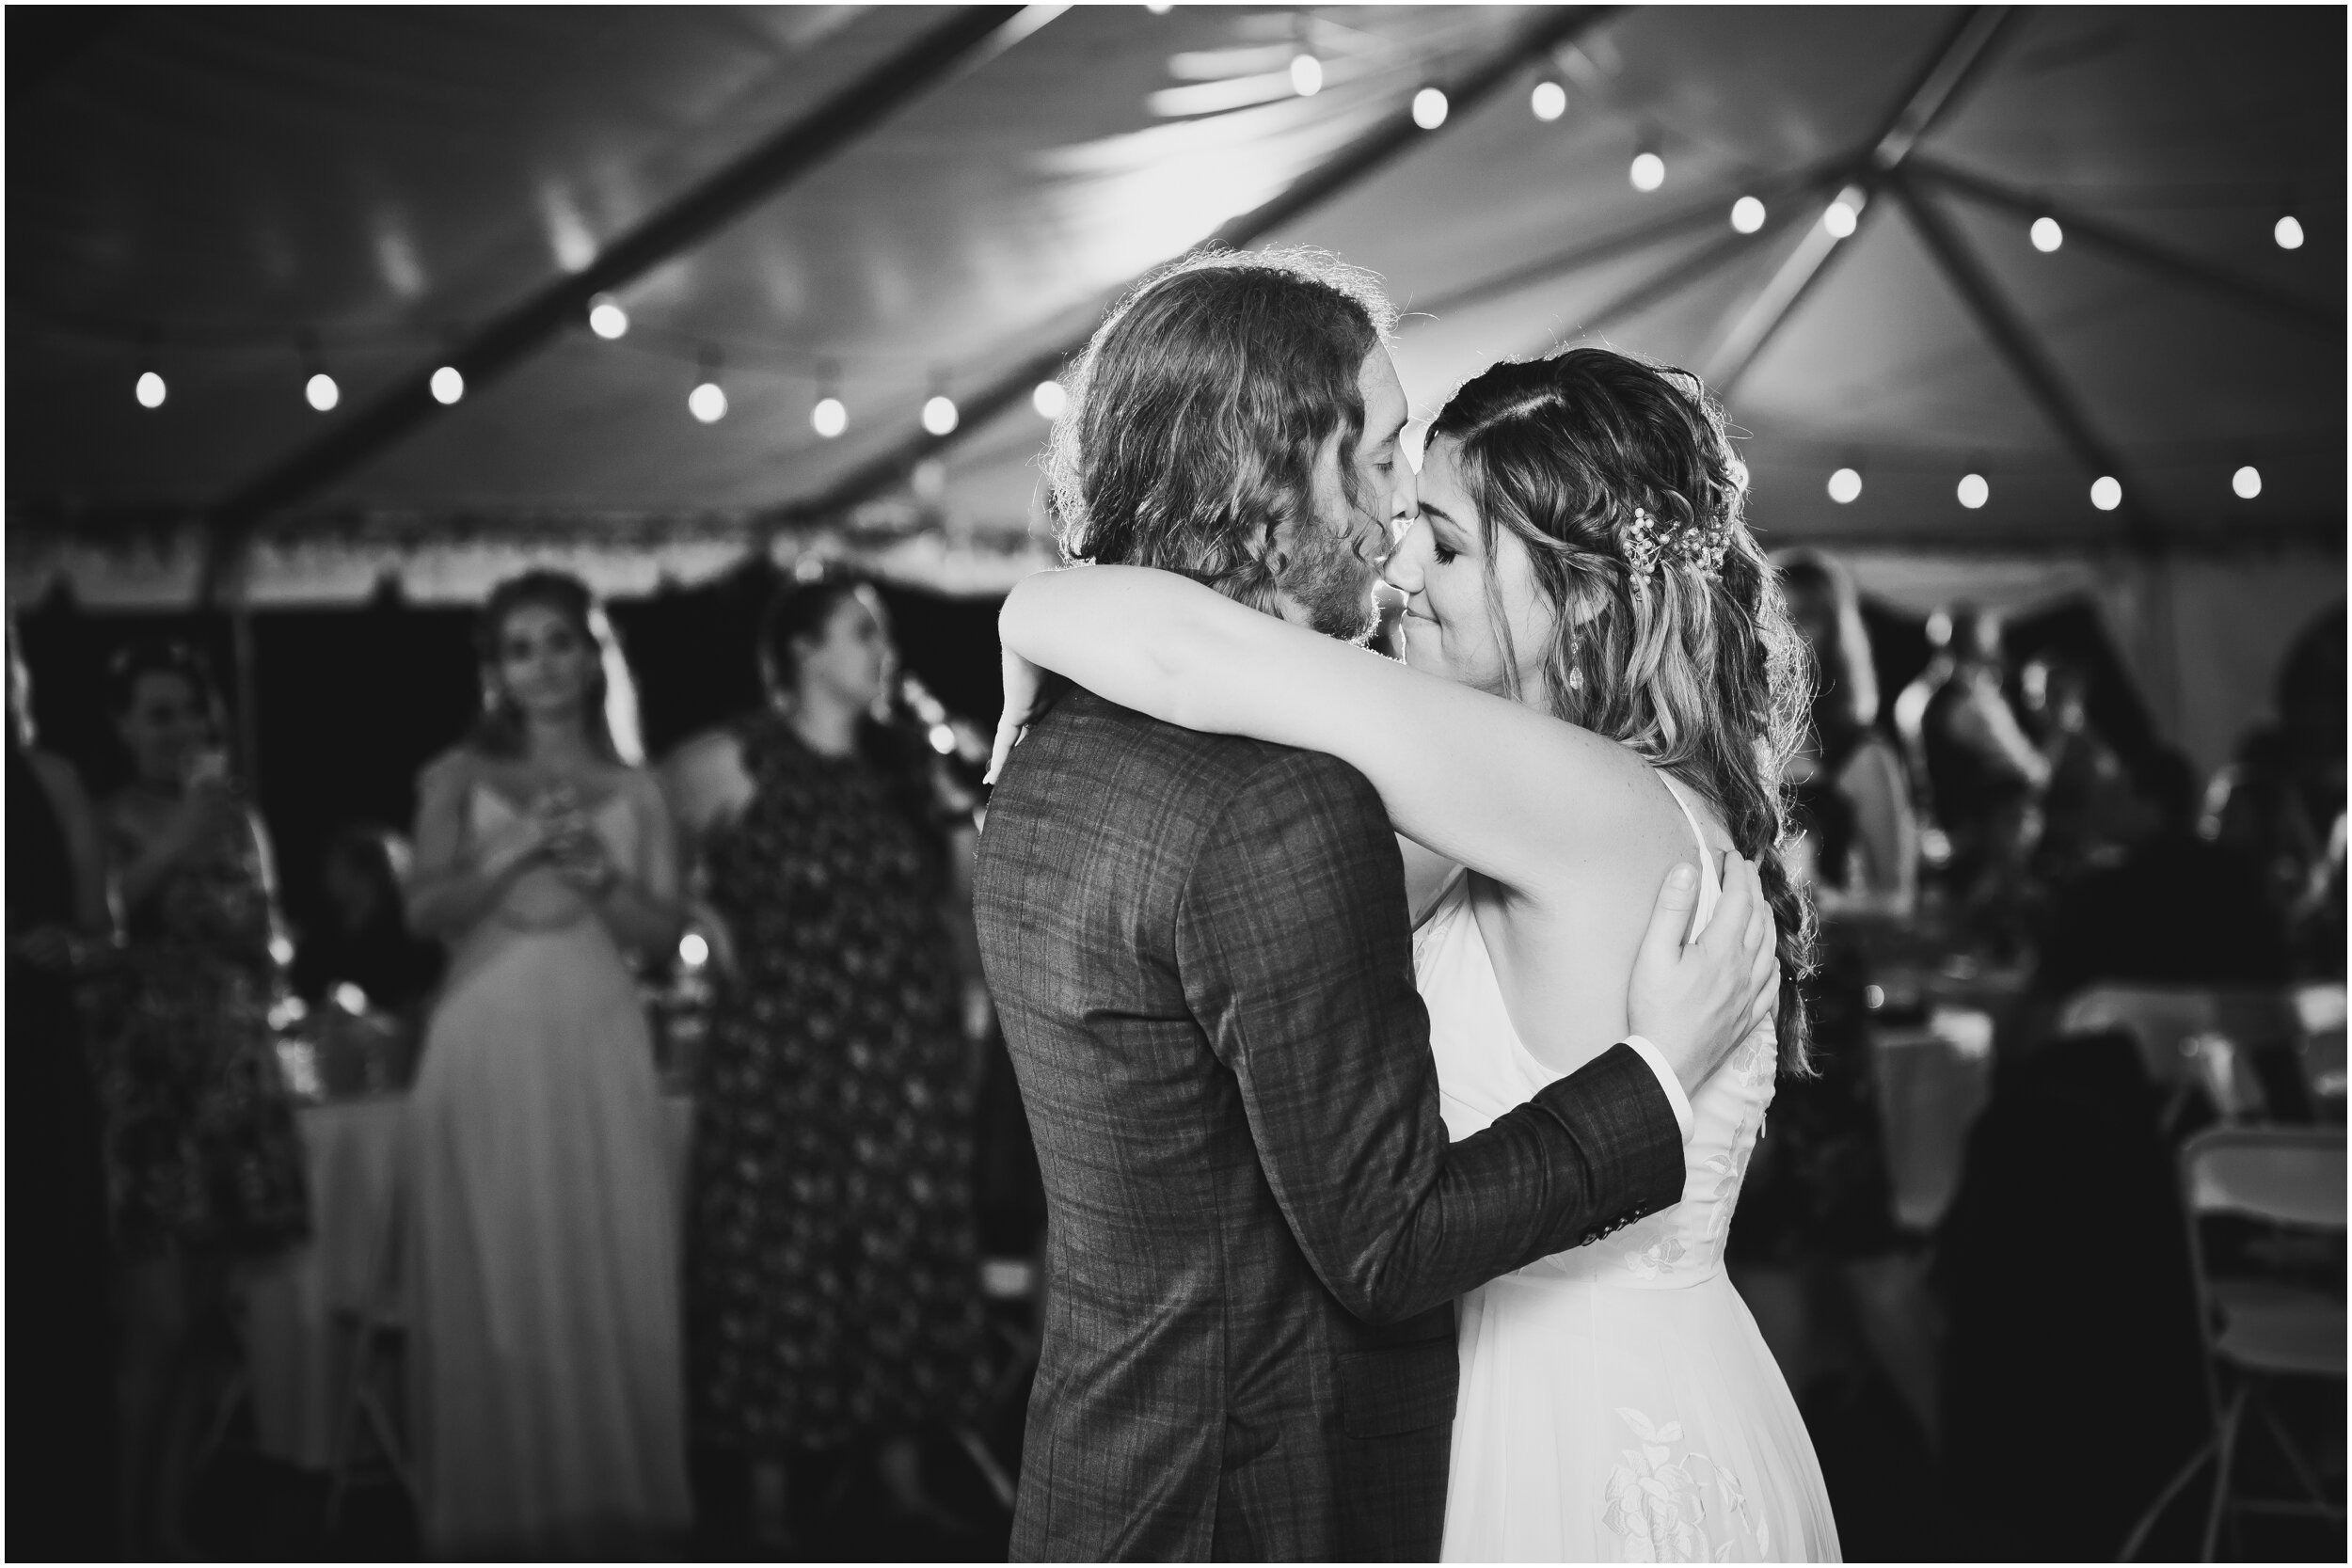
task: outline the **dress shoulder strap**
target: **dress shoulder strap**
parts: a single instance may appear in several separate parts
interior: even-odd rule
[[[1691,929],[1693,939],[1707,926],[1720,898],[1721,883],[1710,850],[1699,823],[1687,797],[1668,773],[1660,768],[1656,773],[1685,816],[1698,848],[1698,866],[1701,878],[1699,898]]]

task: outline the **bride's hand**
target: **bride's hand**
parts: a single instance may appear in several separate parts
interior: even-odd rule
[[[1008,646],[1001,650],[1005,703],[995,733],[990,762],[983,782],[993,785],[1005,763],[1035,714],[1045,671]]]

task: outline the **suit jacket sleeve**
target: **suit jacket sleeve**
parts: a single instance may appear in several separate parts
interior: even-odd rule
[[[1426,1015],[1413,984],[1402,872],[1376,794],[1359,773],[1327,754],[1275,753],[1231,800],[1193,866],[1179,911],[1176,950],[1188,1002],[1218,1058],[1235,1074],[1265,1177],[1310,1263],[1345,1308],[1370,1322],[1394,1321],[1429,1308],[1478,1284],[1678,1200],[1685,1177],[1679,1127],[1652,1070],[1621,1044],[1470,1138],[1451,1144],[1440,1115]]]

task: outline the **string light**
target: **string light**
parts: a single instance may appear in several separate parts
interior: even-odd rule
[[[160,407],[166,401],[167,391],[165,381],[157,372],[150,368],[140,372],[135,384],[135,394],[140,405],[151,410]]]
[[[2037,250],[2046,254],[2058,251],[2063,243],[2063,230],[2054,218],[2044,215],[2036,219],[2030,227],[2029,239]]]
[[[708,942],[701,933],[690,930],[680,937],[678,944],[678,956],[682,963],[690,969],[699,969],[708,961],[710,951]]]
[[[1050,379],[1041,383],[1034,388],[1031,401],[1037,413],[1049,421],[1058,420],[1066,410],[1068,399],[1066,390],[1058,381]]]
[[[333,410],[340,403],[340,389],[333,377],[322,370],[313,372],[307,380],[305,386],[306,400],[314,410],[324,413]]]
[[[830,440],[843,435],[849,421],[846,406],[838,396],[828,393],[820,397],[811,409],[810,421],[812,428],[819,437]]]
[[[922,427],[932,436],[943,437],[952,433],[958,426],[960,415],[954,401],[943,392],[932,395],[924,404],[921,415]]]
[[[706,424],[714,423],[724,418],[728,410],[728,399],[717,380],[720,357],[716,350],[706,347],[698,353],[698,382],[688,394],[688,408],[693,418]]]
[[[2244,466],[2236,469],[2233,477],[2232,485],[2234,494],[2241,499],[2249,500],[2258,497],[2262,490],[2262,479],[2258,469],[2251,466]]]
[[[589,327],[599,338],[609,341],[618,340],[628,331],[629,321],[626,312],[610,293],[600,293],[592,300],[588,319]]]
[[[1666,169],[1662,159],[1656,151],[1643,150],[1634,157],[1629,170],[1630,182],[1637,191],[1649,192],[1659,189],[1665,181]]]
[[[1735,202],[1731,211],[1730,221],[1735,230],[1743,234],[1751,234],[1759,230],[1766,221],[1767,214],[1765,206],[1761,200],[1752,196],[1743,196]]]
[[[435,371],[430,379],[430,391],[436,401],[444,405],[455,404],[463,396],[465,391],[464,374],[453,366],[443,365]]]
[[[2274,241],[2280,249],[2295,250],[2303,246],[2305,239],[2304,230],[2297,217],[2291,213],[2280,216],[2276,222],[2273,231]]]
[[[1301,97],[1311,97],[1319,92],[1324,84],[1324,71],[1320,61],[1311,54],[1302,52],[1292,58],[1289,65],[1289,75],[1295,92]]]
[[[1537,82],[1532,90],[1530,103],[1532,113],[1538,120],[1546,122],[1557,121],[1564,115],[1567,101],[1564,87],[1557,81],[1546,79]]]
[[[1970,510],[1981,509],[1989,501],[1989,483],[1982,475],[1974,472],[1963,475],[1957,485],[1957,498],[1963,506]]]
[[[1859,498],[1863,488],[1862,476],[1853,467],[1839,467],[1830,476],[1827,485],[1827,493],[1833,501],[1842,505],[1851,503]]]
[[[1441,89],[1432,86],[1422,87],[1416,92],[1411,104],[1411,114],[1415,124],[1423,131],[1435,131],[1446,121],[1450,107],[1448,97]]]
[[[2093,506],[2104,512],[2111,512],[2119,507],[2122,499],[2122,490],[2119,481],[2113,477],[2103,475],[2096,479],[2090,487],[2090,495]]]
[[[1836,239],[1842,240],[1850,237],[1856,231],[1860,209],[1858,194],[1850,187],[1829,204],[1821,219],[1824,229]]]

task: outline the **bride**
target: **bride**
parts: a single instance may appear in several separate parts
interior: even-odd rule
[[[1726,852],[1756,859],[1780,927],[1783,980],[1803,973],[1810,923],[1779,862],[1784,766],[1801,736],[1807,692],[1803,654],[1765,561],[1742,522],[1744,473],[1726,441],[1721,409],[1693,378],[1608,349],[1586,348],[1490,369],[1462,388],[1431,426],[1415,517],[1383,574],[1406,598],[1402,665],[1240,605],[1179,575],[1120,565],[1039,575],[1016,587],[1000,618],[1008,674],[1000,759],[1037,704],[1041,668],[1164,721],[1338,754],[1371,779],[1398,831],[1416,917],[1415,958],[1450,1135],[1466,1137],[1622,1037],[1628,976],[1658,882],[1695,838],[1707,874],[1692,932],[1712,911]],[[1465,1296],[1443,1555],[1449,1560],[1833,1560],[1839,1546],[1819,1465],[1788,1388],[1722,1265],[1725,1232],[1779,1073],[1808,1072],[1798,987],[1786,983],[1778,1007],[1696,1094],[1682,1201],[1592,1244],[1542,1259]]]

